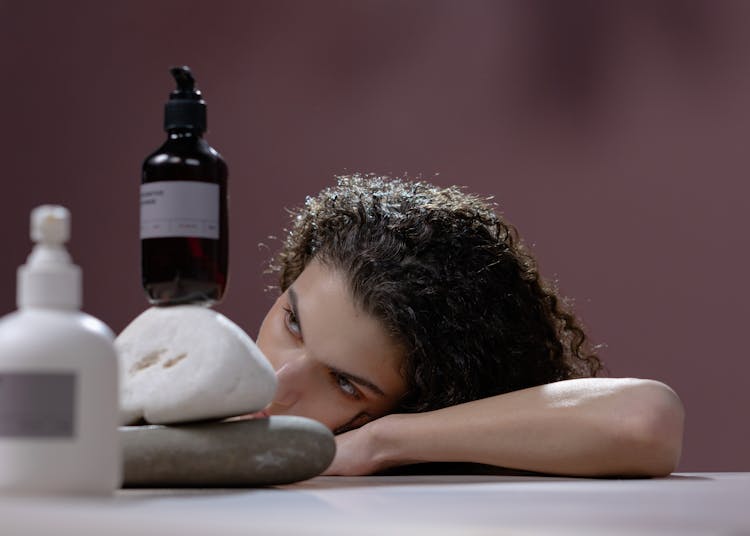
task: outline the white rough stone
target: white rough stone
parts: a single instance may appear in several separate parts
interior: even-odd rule
[[[165,424],[224,418],[262,410],[273,398],[276,387],[276,378],[272,367],[252,340],[241,328],[224,316],[208,308],[188,305],[150,308],[133,320],[116,339],[115,344],[119,354],[120,372],[120,411],[122,424],[132,424],[142,419],[151,424]]]

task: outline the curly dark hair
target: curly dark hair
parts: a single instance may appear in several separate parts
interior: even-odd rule
[[[409,388],[396,411],[420,412],[565,379],[597,375],[603,365],[588,345],[586,334],[553,287],[540,277],[535,260],[520,241],[516,229],[497,214],[489,201],[466,193],[457,187],[443,188],[421,181],[355,174],[338,178],[338,184],[306,199],[304,206],[292,212],[293,221],[282,249],[270,268],[279,272],[281,291],[288,288],[313,258],[344,273],[354,300],[359,307],[378,318],[407,356],[402,371]]]

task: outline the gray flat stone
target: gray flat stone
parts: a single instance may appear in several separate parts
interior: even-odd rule
[[[274,416],[267,418],[218,422],[208,422],[168,426],[156,425],[119,427],[124,461],[124,487],[248,487],[291,483],[317,476],[329,466],[335,454],[335,441],[332,433],[321,423],[307,418],[290,416]]]

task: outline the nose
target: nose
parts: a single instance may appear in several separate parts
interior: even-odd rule
[[[304,356],[298,356],[293,359],[287,361],[276,371],[277,383],[277,388],[274,400],[273,405],[283,410],[287,410],[296,404],[300,399],[305,389],[308,365],[307,360]]]

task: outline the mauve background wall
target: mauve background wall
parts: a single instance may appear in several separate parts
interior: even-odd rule
[[[184,0],[152,2],[0,1],[0,72],[3,252],[0,258],[0,311],[15,309],[15,270],[28,253],[27,222],[29,209],[46,201],[67,205],[75,216],[72,252],[85,273],[85,309],[118,331],[147,305],[139,283],[138,196],[141,160],[161,143],[162,105],[172,87],[166,68],[183,63],[192,67],[209,104],[209,141],[227,157],[231,183],[231,283],[220,309],[254,335],[273,296],[263,269],[288,218],[284,210],[331,182],[333,174],[349,171],[420,174],[441,184],[458,183],[495,199],[538,255],[542,271],[571,296],[606,361],[612,375],[657,378],[675,387],[687,406],[688,418],[682,470],[749,470],[747,343],[749,254],[747,250],[748,143],[750,127],[750,2],[625,1],[621,2],[543,1],[344,1],[204,2]]]

